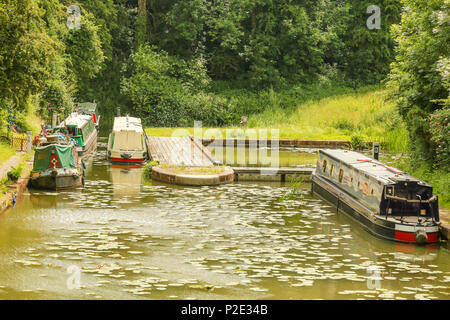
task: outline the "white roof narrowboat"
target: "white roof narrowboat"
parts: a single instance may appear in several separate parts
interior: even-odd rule
[[[141,119],[133,117],[126,116],[124,117],[116,117],[114,120],[113,130],[109,136],[107,151],[107,156],[109,160],[116,163],[133,164],[138,164],[148,160],[148,155],[146,139],[146,135],[141,124]]]

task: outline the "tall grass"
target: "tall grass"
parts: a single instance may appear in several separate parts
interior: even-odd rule
[[[16,153],[15,149],[11,148],[9,144],[2,141],[0,143],[0,166]]]
[[[280,129],[280,136],[287,138],[314,139],[341,139],[350,140],[353,134],[361,136],[366,140],[380,142],[389,150],[395,152],[406,152],[408,144],[408,133],[404,124],[397,112],[394,104],[387,100],[384,90],[376,90],[347,94],[335,97],[327,98],[298,105],[295,109],[287,110],[279,108],[268,109],[260,114],[250,117],[249,127],[271,127]]]
[[[387,99],[384,90],[369,87],[348,93],[318,100],[310,100],[304,103],[298,103],[289,107],[285,104],[287,100],[274,91],[268,92],[266,96],[266,105],[262,112],[250,116],[248,126],[255,129],[278,129],[279,138],[301,139],[336,140],[351,140],[352,136],[358,136],[367,141],[376,141],[381,143],[383,147],[392,152],[403,153],[408,149],[408,133],[404,124],[397,112],[394,104]],[[223,137],[245,137],[245,132],[239,127],[219,128]],[[163,136],[161,135],[171,136],[175,128],[152,128],[147,130],[148,135]],[[192,134],[194,128],[177,128],[180,133],[183,129]]]

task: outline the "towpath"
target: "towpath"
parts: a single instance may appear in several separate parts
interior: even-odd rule
[[[7,173],[12,169],[10,168],[16,167],[20,164],[23,158],[22,159],[22,154],[24,153],[17,153],[17,154],[13,156],[5,162],[0,166],[0,181],[4,179],[7,175]]]

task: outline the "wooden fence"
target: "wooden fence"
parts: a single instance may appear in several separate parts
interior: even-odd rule
[[[24,153],[27,149],[27,139],[26,135],[24,136],[15,136],[11,138],[10,139],[10,144],[11,148],[15,148],[18,151],[24,151]]]

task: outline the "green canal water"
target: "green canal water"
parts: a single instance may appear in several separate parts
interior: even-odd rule
[[[85,189],[60,192],[28,191],[17,206],[0,216],[0,299],[360,299],[450,299],[450,253],[447,245],[420,247],[396,244],[373,237],[335,209],[310,194],[310,185],[304,184],[294,199],[280,201],[280,197],[290,191],[289,184],[271,183],[237,183],[214,187],[183,187],[141,181],[141,169],[112,168],[104,159],[105,138],[100,138],[98,155],[88,163]]]

